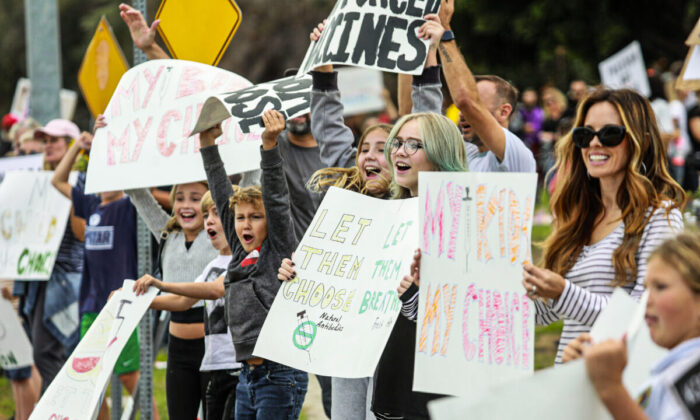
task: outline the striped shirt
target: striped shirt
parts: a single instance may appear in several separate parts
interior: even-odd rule
[[[562,352],[568,343],[583,332],[589,332],[601,311],[605,308],[614,288],[612,284],[615,274],[612,258],[614,251],[622,244],[624,233],[624,223],[621,223],[617,228],[597,243],[583,247],[574,265],[565,276],[566,286],[558,299],[545,302],[539,300],[535,301],[536,313],[536,323],[542,326],[564,318],[564,325],[556,357],[556,364],[561,363]],[[639,299],[644,290],[643,284],[647,267],[647,260],[652,251],[670,236],[683,230],[682,216],[678,209],[673,209],[667,216],[665,208],[659,208],[654,212],[644,230],[636,253],[637,275],[635,281],[625,284],[622,288],[635,299]]]

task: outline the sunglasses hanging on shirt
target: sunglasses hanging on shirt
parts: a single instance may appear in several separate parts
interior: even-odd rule
[[[572,137],[573,141],[576,146],[583,149],[588,148],[593,138],[597,136],[601,144],[606,147],[613,147],[619,145],[623,140],[627,131],[624,126],[606,125],[598,131],[595,131],[588,127],[577,127],[572,130]]]

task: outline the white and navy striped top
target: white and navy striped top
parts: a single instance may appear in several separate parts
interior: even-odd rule
[[[624,232],[624,223],[621,223],[617,228],[597,243],[584,247],[578,257],[575,264],[565,276],[566,284],[561,296],[556,300],[550,300],[546,303],[540,300],[535,301],[536,313],[536,324],[541,325],[549,324],[563,318],[564,325],[556,357],[556,364],[561,363],[562,352],[568,343],[583,332],[589,332],[601,311],[605,308],[614,288],[612,284],[615,274],[612,258],[614,252],[622,243]],[[636,253],[637,275],[634,283],[627,284],[622,288],[635,299],[639,299],[644,290],[643,282],[646,274],[647,260],[652,251],[670,236],[683,230],[682,212],[674,208],[667,216],[665,208],[658,208],[645,227]],[[651,212],[651,207],[647,213]]]

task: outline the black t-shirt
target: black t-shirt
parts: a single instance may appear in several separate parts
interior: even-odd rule
[[[690,140],[691,146],[691,150],[694,152],[700,152],[700,139],[692,134],[690,127],[691,120],[694,118],[700,118],[700,105],[697,105],[691,109],[688,113],[688,132]]]

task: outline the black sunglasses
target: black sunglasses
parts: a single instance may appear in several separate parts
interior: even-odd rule
[[[624,126],[606,125],[597,132],[588,127],[577,127],[572,130],[572,139],[576,146],[583,149],[588,148],[593,138],[597,136],[602,145],[608,147],[613,147],[619,145],[623,140],[627,131]]]

